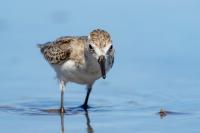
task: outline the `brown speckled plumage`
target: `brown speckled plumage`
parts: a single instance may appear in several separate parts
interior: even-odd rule
[[[100,29],[95,29],[97,30],[93,30],[90,34],[91,42],[97,46],[101,48],[105,47],[108,43],[112,43],[111,38],[108,32],[105,31]]]
[[[74,59],[74,60],[78,61],[81,57],[84,51],[84,44],[87,38],[86,36],[80,37],[76,37],[64,36],[66,37],[61,37],[56,40],[52,42],[48,42],[42,45],[39,45],[39,46],[41,49],[41,51],[47,61],[51,64],[61,64],[70,59]],[[77,49],[78,47],[79,49],[79,50]],[[81,49],[83,50],[80,50]]]
[[[88,36],[82,36],[78,37],[72,36],[63,36],[65,37],[61,37],[54,41],[45,43],[46,44],[44,44],[38,46],[41,48],[41,51],[47,61],[51,64],[61,64],[70,59],[72,59],[77,63],[75,64],[83,63],[84,60],[81,60],[81,58],[83,58],[84,50],[84,46],[88,38],[86,37]],[[104,31],[105,30],[95,29],[97,30],[93,30],[90,34],[90,40],[88,40],[98,47],[101,48],[105,47],[108,43],[112,43],[111,38],[108,32]],[[83,61],[81,62],[79,61]]]

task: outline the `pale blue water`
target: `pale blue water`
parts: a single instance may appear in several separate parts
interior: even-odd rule
[[[69,133],[80,132],[94,132],[98,133],[107,132],[114,132],[119,133],[123,132],[152,133],[167,133],[171,132],[178,133],[199,133],[200,113],[200,55],[199,51],[200,47],[200,1],[196,0],[170,0],[166,1],[156,0],[124,1],[120,0],[116,1],[112,0],[108,1],[104,0],[98,1],[89,0],[81,1],[75,0],[71,1],[57,0],[59,1],[37,0],[31,1],[21,0],[15,1],[9,0],[3,1],[0,2],[0,39],[1,37],[0,59],[1,63],[0,68],[0,131],[6,133],[16,132],[23,133],[56,133],[62,130]],[[82,104],[85,94],[84,86],[73,84],[68,85],[65,95],[65,105],[68,110],[61,125],[61,118],[60,114],[47,112],[47,110],[59,108],[60,94],[54,72],[44,60],[36,46],[36,44],[53,40],[60,36],[69,35],[86,35],[95,28],[102,28],[110,32],[112,36],[114,45],[116,49],[116,58],[114,66],[108,75],[106,80],[100,80],[96,82],[89,102],[92,107],[87,113],[77,107]],[[161,108],[173,112],[161,119],[157,113]]]

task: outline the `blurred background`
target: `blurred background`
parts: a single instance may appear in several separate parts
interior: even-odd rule
[[[32,107],[39,109],[59,108],[60,93],[58,84],[53,70],[43,58],[37,46],[37,44],[54,40],[60,36],[71,35],[88,35],[93,29],[100,28],[106,30],[111,34],[114,46],[116,50],[114,67],[109,73],[106,80],[100,80],[96,82],[89,102],[92,108],[89,112],[90,123],[94,132],[108,132],[112,131],[119,132],[163,132],[190,132],[194,133],[199,131],[200,105],[199,106],[200,98],[200,55],[199,51],[200,47],[200,1],[196,0],[142,0],[138,1],[134,0],[120,0],[116,1],[112,0],[108,1],[104,0],[99,1],[89,0],[82,1],[78,0],[41,0],[43,1],[36,0],[32,1],[22,0],[15,1],[9,0],[0,0],[0,59],[1,63],[0,70],[0,127],[3,132],[50,132],[54,133],[60,131],[60,119],[59,115],[22,115],[24,110],[32,111]],[[82,104],[85,94],[85,86],[78,85],[73,83],[66,86],[65,101],[66,108],[76,107]],[[85,119],[84,113],[80,111],[79,113],[65,116],[65,120],[64,127],[67,132],[88,132],[88,119]],[[162,108],[175,112],[163,119],[156,114]]]

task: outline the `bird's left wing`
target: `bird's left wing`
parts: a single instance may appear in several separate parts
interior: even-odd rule
[[[44,44],[39,44],[38,47],[39,47],[41,52],[44,56],[47,61],[51,64],[61,64],[68,60],[69,60],[71,53],[71,38],[69,37],[64,37],[60,38],[52,42],[48,42]]]

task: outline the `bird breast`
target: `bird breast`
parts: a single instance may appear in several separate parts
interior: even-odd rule
[[[59,66],[53,66],[57,74],[57,77],[65,81],[73,82],[81,84],[90,84],[94,82],[96,80],[101,77],[100,68],[98,68],[99,66],[98,67],[94,65],[90,65],[89,67],[85,64],[81,64],[77,65],[75,61],[70,60],[66,62]]]

